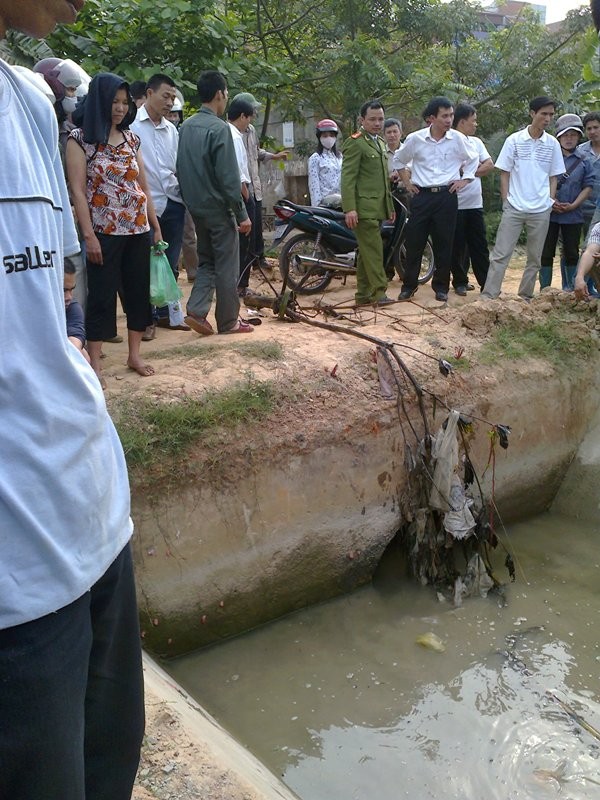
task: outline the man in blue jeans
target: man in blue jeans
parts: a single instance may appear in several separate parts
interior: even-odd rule
[[[0,450],[2,454],[0,482],[0,799],[5,800],[129,800],[139,760],[144,721],[141,652],[130,547],[129,489],[123,451],[106,409],[102,391],[93,370],[67,338],[63,292],[63,254],[77,252],[77,240],[58,148],[58,130],[53,108],[33,85],[0,60],[0,256],[3,267],[0,273]],[[42,38],[58,23],[74,22],[83,0],[0,0],[0,39],[9,28]]]

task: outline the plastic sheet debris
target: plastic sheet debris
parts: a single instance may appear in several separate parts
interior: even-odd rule
[[[454,538],[458,540],[463,540],[472,534],[476,526],[476,521],[471,513],[470,508],[474,503],[473,499],[466,496],[463,486],[458,476],[454,474],[451,481],[450,498],[451,510],[446,512],[443,524],[446,531]]]
[[[498,436],[500,445],[504,449],[508,449],[509,444],[508,439],[511,429],[508,425],[496,424],[495,426],[495,430]]]
[[[488,573],[484,562],[480,555],[476,553],[472,556],[467,565],[464,579],[459,576],[456,578],[454,588],[454,603],[456,607],[460,607],[463,598],[471,596],[478,595],[483,598],[487,597],[488,592],[494,587],[494,582]]]
[[[381,396],[387,400],[393,400],[396,396],[396,383],[394,374],[391,366],[385,356],[382,348],[379,345],[376,350],[376,360],[378,376],[380,386]]]
[[[460,414],[455,410],[451,410],[445,425],[441,427],[435,437],[432,452],[432,456],[435,461],[435,465],[433,477],[433,483],[428,504],[433,508],[444,511],[450,510],[449,500],[453,474],[458,462],[458,452],[457,427]]]
[[[449,376],[453,369],[452,365],[447,361],[443,359],[439,359],[438,364],[439,370],[442,375],[446,377]]]

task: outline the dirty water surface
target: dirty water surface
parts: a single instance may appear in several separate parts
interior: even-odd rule
[[[414,586],[393,547],[385,557],[372,585],[349,595],[290,616],[245,635],[168,664],[171,674],[216,718],[304,800],[390,800],[405,797],[415,800],[508,800],[558,797],[574,800],[600,797],[600,705],[598,677],[600,670],[599,619],[600,553],[598,549],[598,525],[548,513],[510,528],[507,534],[518,559],[517,581],[506,588],[506,604],[496,595],[466,601],[460,609],[439,600],[431,589]],[[418,645],[417,637],[433,632],[446,647],[442,652]],[[505,574],[498,554],[498,575]]]

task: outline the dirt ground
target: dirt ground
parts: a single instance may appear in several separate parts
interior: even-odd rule
[[[313,394],[310,421],[315,428],[344,423],[345,402],[363,402],[366,413],[381,404],[379,385],[368,354],[373,345],[353,337],[278,320],[271,311],[263,311],[252,334],[202,337],[194,333],[158,329],[155,340],[142,345],[142,356],[155,367],[155,374],[144,379],[126,367],[127,344],[104,344],[104,369],[109,407],[120,395],[153,397],[165,402],[227,386],[252,374],[257,380],[302,381],[305,375],[320,375],[338,382],[337,401],[316,402]],[[460,298],[451,290],[447,305],[436,302],[429,284],[421,287],[411,303],[398,303],[378,310],[353,308],[354,278],[349,278],[346,285],[336,279],[323,295],[299,297],[301,307],[320,320],[326,319],[314,306],[333,306],[342,319],[329,316],[326,320],[401,344],[403,356],[421,381],[442,382],[436,359],[464,353],[463,357],[477,366],[477,350],[488,334],[490,313],[501,315],[506,310],[539,320],[557,302],[573,303],[563,294],[549,290],[529,304],[519,301],[516,294],[524,259],[517,256],[506,274],[503,299],[490,304],[480,301],[477,289]],[[240,778],[217,762],[198,740],[191,736],[176,714],[152,690],[147,696],[147,732],[134,800],[192,800],[258,800],[265,795],[254,794]],[[282,359],[270,361],[243,352],[248,343],[278,342],[284,350]],[[455,372],[453,391],[476,394],[478,386],[487,379],[485,370],[475,370],[467,382]],[[264,295],[271,291],[264,279],[255,271],[250,288]],[[276,259],[269,260],[273,267],[268,277],[277,289],[280,285]],[[185,300],[191,288],[184,273],[179,277]],[[401,287],[397,279],[390,285],[388,294],[396,298]],[[119,316],[119,332],[127,338],[123,315]],[[555,267],[554,285],[557,290],[560,277]],[[242,317],[247,318],[252,312],[242,306]],[[295,425],[289,420],[289,432],[293,435]]]
[[[104,344],[103,374],[107,382],[106,394],[108,402],[122,394],[141,394],[162,399],[196,395],[212,388],[220,388],[251,374],[258,380],[278,378],[314,369],[333,372],[338,378],[357,361],[357,355],[368,349],[369,345],[352,337],[278,320],[271,310],[259,311],[259,325],[249,334],[202,337],[193,332],[175,331],[158,328],[154,341],[142,343],[142,357],[156,369],[153,376],[142,378],[126,366],[127,344]],[[464,348],[467,356],[471,341],[476,349],[479,343],[463,324],[463,313],[467,307],[479,300],[479,290],[469,291],[466,297],[459,297],[451,288],[447,305],[437,302],[429,284],[421,286],[411,302],[394,304],[374,311],[370,306],[356,310],[353,305],[355,278],[349,277],[345,286],[342,280],[334,280],[322,295],[298,296],[300,308],[316,319],[359,329],[365,333],[404,345],[406,361],[429,373],[422,355],[410,351],[410,347],[426,351],[437,358],[455,354],[457,348]],[[537,302],[526,306],[516,295],[524,259],[517,255],[507,271],[502,298],[519,303],[529,316],[537,316]],[[285,351],[283,359],[269,363],[262,359],[244,355],[244,344],[278,341]],[[251,289],[262,295],[273,294],[267,281],[257,272],[252,272]],[[273,268],[266,276],[276,290],[281,284],[276,259],[267,259]],[[184,272],[179,279],[183,308],[191,289]],[[397,278],[390,283],[388,295],[396,298],[401,287]],[[241,306],[241,318],[257,317],[257,311]],[[118,318],[118,331],[126,338],[125,318],[121,312]],[[331,307],[341,317],[325,316],[318,307]],[[553,284],[558,290],[560,276],[556,268]],[[215,328],[213,313],[208,318]]]

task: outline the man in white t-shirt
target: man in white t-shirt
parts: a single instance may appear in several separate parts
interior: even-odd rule
[[[482,140],[475,136],[477,128],[477,112],[474,106],[465,103],[461,103],[456,106],[454,113],[453,127],[466,137],[471,148],[478,152],[479,164],[475,173],[475,179],[458,194],[458,210],[452,258],[452,284],[457,295],[466,296],[469,287],[468,276],[469,263],[471,263],[476,280],[482,290],[486,280],[489,266],[489,252],[483,210],[483,200],[481,178],[493,171],[494,163]]]
[[[529,106],[531,122],[527,127],[511,135],[506,139],[495,165],[501,172],[500,192],[503,203],[503,212],[490,261],[488,276],[481,296],[490,299],[499,297],[505,272],[524,225],[527,231],[527,261],[518,292],[519,296],[528,301],[533,297],[537,275],[541,265],[541,257],[557,186],[557,178],[566,171],[559,142],[545,131],[554,118],[555,102],[545,95],[531,99]]]
[[[130,797],[137,767],[144,723],[140,640],[130,546],[129,488],[123,451],[106,408],[102,390],[94,371],[67,338],[63,292],[63,255],[77,251],[77,240],[59,153],[57,121],[52,106],[38,89],[0,60],[0,451],[2,455],[0,483],[0,798],[8,800],[95,800]],[[10,28],[41,38],[59,23],[74,22],[83,0],[65,2],[0,0],[0,40]]]

